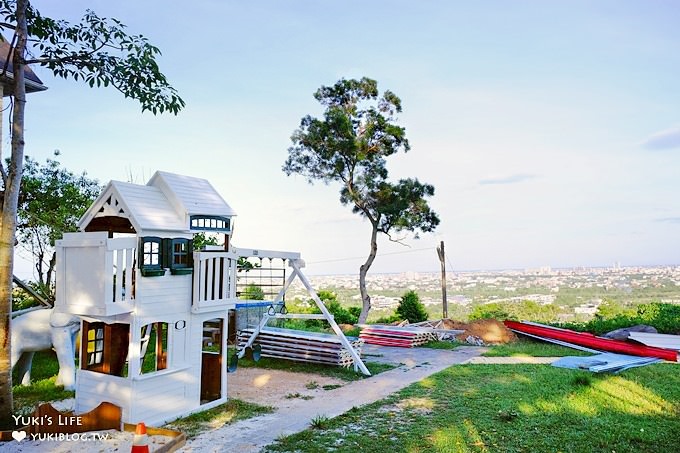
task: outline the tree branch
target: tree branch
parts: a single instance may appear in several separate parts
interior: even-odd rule
[[[1,162],[0,164],[0,172],[2,179],[3,184],[3,188],[6,187],[7,183],[7,174],[6,169],[5,169],[3,164]]]

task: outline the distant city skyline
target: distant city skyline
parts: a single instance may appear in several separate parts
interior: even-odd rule
[[[26,114],[26,153],[41,162],[59,148],[63,165],[76,173],[84,170],[104,184],[112,179],[145,183],[156,169],[208,178],[238,214],[233,240],[237,246],[301,252],[310,275],[356,273],[369,248],[369,226],[339,202],[338,185],[308,185],[301,177],[286,177],[281,170],[293,132],[305,114],[319,115],[323,110],[311,95],[320,87],[344,78],[376,78],[380,91],[390,89],[401,98],[404,110],[398,121],[405,129],[413,150],[387,161],[392,178],[415,177],[436,187],[431,203],[442,219],[437,232],[406,240],[411,250],[381,237],[378,258],[370,272],[437,271],[436,244],[445,240],[450,270],[596,266],[668,265],[677,263],[680,246],[680,91],[676,85],[680,67],[680,6],[675,1],[492,1],[488,2],[426,1],[319,2],[310,0],[245,2],[199,2],[190,8],[175,0],[130,1],[76,0],[66,3],[37,0],[31,3],[45,15],[76,21],[89,7],[102,16],[119,18],[131,33],[141,33],[162,50],[161,69],[188,104],[178,116],[140,114],[140,106],[111,89],[92,89],[81,83],[56,79],[44,68],[33,68],[50,90],[29,95]],[[31,269],[23,262],[16,273],[30,279]]]

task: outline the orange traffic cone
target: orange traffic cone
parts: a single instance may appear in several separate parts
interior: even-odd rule
[[[147,435],[145,423],[141,422],[136,425],[135,433],[132,444],[131,453],[149,453],[148,437]]]

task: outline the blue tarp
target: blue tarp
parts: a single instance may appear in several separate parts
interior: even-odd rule
[[[611,353],[602,353],[597,355],[582,357],[570,356],[562,358],[552,363],[553,366],[565,368],[587,370],[593,372],[612,372],[617,373],[630,368],[642,366],[662,361],[661,359],[650,357],[643,357],[619,354]]]

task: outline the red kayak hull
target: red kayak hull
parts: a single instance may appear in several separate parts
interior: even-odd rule
[[[676,362],[678,358],[678,351],[630,343],[625,341],[615,340],[595,336],[589,333],[577,332],[564,329],[558,329],[547,326],[543,326],[507,320],[504,322],[505,326],[512,330],[519,332],[562,341],[603,351],[646,357],[654,357],[670,361]]]

